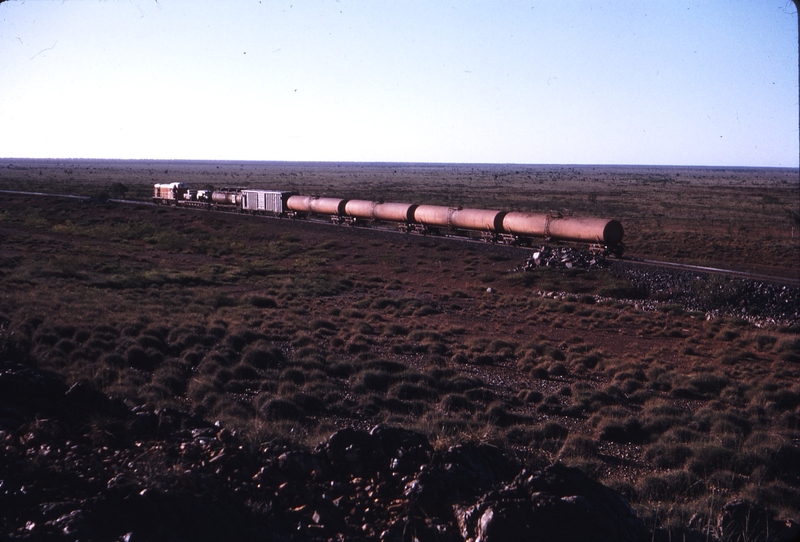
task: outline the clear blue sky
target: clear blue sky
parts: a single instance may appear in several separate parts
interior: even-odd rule
[[[236,0],[26,1],[0,2],[0,157],[205,159],[333,161],[491,162],[495,163],[798,166],[798,25],[795,5],[789,0],[511,1]]]

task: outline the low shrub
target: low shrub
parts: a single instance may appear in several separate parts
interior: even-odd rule
[[[446,411],[451,412],[460,412],[458,411],[474,412],[476,408],[475,404],[465,396],[457,393],[452,393],[445,396],[441,403],[441,407]]]
[[[159,362],[163,357],[160,353],[154,350],[146,351],[140,347],[136,346],[132,346],[126,351],[125,356],[128,366],[135,369],[149,372],[154,370]]]
[[[245,350],[242,356],[242,362],[258,369],[279,369],[285,366],[286,362],[286,358],[280,349],[269,344],[259,342]]]
[[[700,393],[705,394],[717,395],[725,388],[732,384],[731,383],[730,379],[724,376],[711,373],[705,373],[692,377],[689,382],[690,386],[695,389]]]
[[[701,444],[693,449],[693,456],[687,467],[688,471],[696,475],[705,477],[718,470],[725,469],[729,469],[733,465],[734,453],[732,450],[716,444]]]
[[[662,469],[673,469],[682,467],[692,455],[692,449],[688,446],[684,444],[663,444],[659,443],[648,447],[644,458],[651,463],[657,468]]]
[[[467,398],[473,401],[488,402],[494,401],[496,398],[496,394],[492,391],[486,388],[475,388],[475,389],[466,390],[465,394]]]
[[[511,443],[522,446],[529,446],[533,439],[533,431],[527,427],[516,425],[518,426],[513,426],[508,429],[505,434],[505,438]]]
[[[266,309],[277,308],[278,304],[273,298],[256,295],[249,298],[250,304],[258,308]]]
[[[401,325],[395,324],[391,324],[385,328],[385,334],[390,335],[405,336],[409,334],[409,329]]]
[[[540,428],[536,429],[535,434],[537,439],[548,439],[565,440],[569,434],[568,428],[557,422],[547,422]]]
[[[521,392],[522,397],[521,398],[524,402],[529,403],[534,403],[532,404],[540,403],[543,399],[543,395],[541,392],[534,390],[530,390]]]
[[[483,417],[487,422],[498,427],[508,427],[524,421],[524,417],[518,415],[510,412],[504,404],[492,404],[487,410]]]
[[[570,436],[565,442],[560,451],[560,456],[567,458],[582,458],[587,459],[596,457],[599,450],[597,445],[593,439],[583,436]]]
[[[395,382],[396,378],[393,374],[380,370],[368,370],[361,375],[357,386],[370,391],[379,391],[384,392],[388,390],[389,386]]]
[[[483,387],[484,383],[481,379],[461,376],[457,376],[454,378],[439,381],[438,388],[443,391],[449,391],[461,393]]]
[[[259,378],[259,374],[257,370],[250,365],[245,363],[241,363],[233,368],[233,373],[234,377],[240,380],[256,380]]]
[[[402,382],[395,386],[390,390],[390,394],[400,399],[407,400],[424,400],[429,401],[438,400],[439,395],[437,391],[425,385],[414,384],[407,382]]]
[[[306,381],[306,377],[303,371],[295,368],[288,368],[281,373],[280,379],[281,381],[288,382],[297,386],[302,386]]]
[[[293,421],[299,421],[304,418],[304,414],[301,408],[289,401],[282,399],[270,399],[259,411],[260,415],[267,420],[276,421],[288,420]]]
[[[641,501],[651,501],[674,502],[697,497],[704,494],[706,490],[705,483],[692,472],[682,471],[677,471],[658,476],[646,476],[637,483],[636,491]]]
[[[638,419],[631,417],[623,422],[612,420],[602,423],[599,429],[599,438],[603,440],[623,444],[631,443],[636,444],[647,442],[649,439],[649,435]]]
[[[475,365],[484,366],[488,366],[495,365],[498,361],[502,361],[496,355],[490,354],[480,354],[471,359],[471,363]]]
[[[304,414],[312,416],[318,416],[324,413],[325,409],[326,409],[325,404],[319,397],[313,394],[299,392],[291,395],[290,397],[290,401],[303,411]]]

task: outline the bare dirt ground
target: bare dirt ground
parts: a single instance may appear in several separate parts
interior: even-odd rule
[[[709,316],[647,291],[619,269],[515,272],[529,254],[516,248],[313,223],[198,211],[88,203],[48,198],[5,196],[0,204],[0,329],[7,372],[29,367],[55,374],[69,386],[77,381],[161,422],[174,411],[221,423],[245,449],[265,450],[220,486],[275,468],[273,497],[254,491],[241,505],[283,533],[315,522],[311,508],[281,520],[266,508],[282,503],[277,486],[292,480],[277,458],[288,450],[310,450],[344,428],[368,429],[382,423],[420,433],[438,455],[465,443],[496,446],[519,467],[540,468],[558,460],[623,493],[655,536],[729,540],[720,524],[724,506],[740,498],[782,517],[800,518],[800,338],[793,322]],[[0,188],[90,195],[126,187],[125,198],[148,198],[153,181],[289,189],[302,193],[523,210],[569,209],[573,214],[621,219],[630,253],[644,257],[741,268],[797,277],[800,244],[790,218],[798,188],[797,170],[318,164],[77,163],[4,161],[0,165]],[[169,495],[169,474],[179,468],[215,477],[206,465],[219,450],[192,437],[152,432],[109,441],[107,426],[63,425],[58,431],[6,406],[2,428],[5,505],[12,510],[2,527],[10,538],[56,533],[66,524],[79,531],[81,523],[41,505],[59,499],[89,515],[96,503],[85,496],[109,490],[112,477],[125,473],[129,489]],[[402,487],[419,479],[411,472],[373,519],[363,509],[347,508],[345,526],[327,527],[320,540],[350,533],[376,540],[403,516],[406,523],[420,513],[390,506],[410,502]],[[85,465],[60,453],[68,440],[111,455],[78,493],[53,472],[86,476]],[[111,456],[129,457],[135,448],[160,459],[138,470]],[[466,537],[453,520],[438,531],[455,540]],[[435,518],[427,517],[418,528],[435,530]],[[183,451],[197,444],[197,457]]]

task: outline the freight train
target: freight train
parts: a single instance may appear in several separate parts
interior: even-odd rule
[[[328,217],[336,224],[365,225],[376,223],[396,223],[401,231],[426,235],[459,235],[470,237],[479,234],[483,240],[495,243],[531,246],[535,239],[589,243],[590,248],[620,257],[624,249],[622,242],[624,232],[622,224],[618,220],[567,216],[556,213],[541,214],[537,213],[476,209],[327,197],[306,196],[287,191],[261,190],[242,188],[224,188],[212,190],[194,190],[179,182],[155,185],[153,201],[158,204],[186,207],[197,207],[294,218],[305,218],[314,215]]]

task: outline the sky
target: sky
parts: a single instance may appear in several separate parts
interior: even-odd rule
[[[425,0],[232,0],[228,2],[160,0],[10,0],[0,3],[0,157],[557,164],[604,164],[798,167],[798,14],[790,0],[607,0],[451,1]]]

